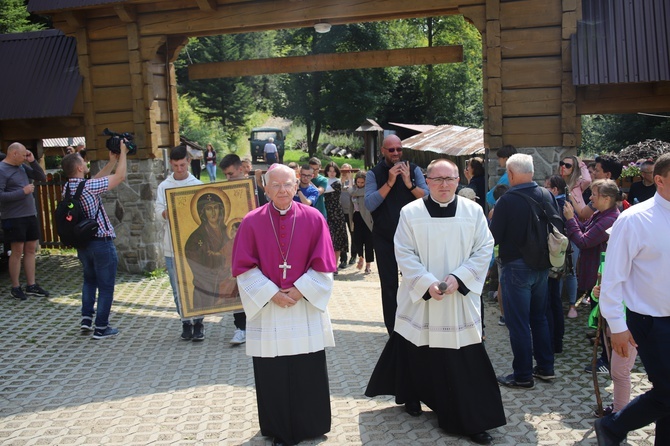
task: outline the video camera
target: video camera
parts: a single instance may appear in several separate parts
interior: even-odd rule
[[[110,137],[106,142],[106,148],[112,152],[116,154],[120,154],[120,143],[122,138],[128,150],[128,155],[134,155],[137,150],[137,146],[133,141],[135,136],[131,133],[126,132],[121,134],[112,131],[105,127],[103,134]]]

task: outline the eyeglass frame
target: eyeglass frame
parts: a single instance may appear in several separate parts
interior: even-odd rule
[[[457,182],[460,178],[461,177],[426,177],[426,180],[429,180],[435,182],[439,182],[440,185],[446,183],[446,184],[453,183]]]
[[[570,169],[574,167],[574,164],[572,163],[566,163],[562,161],[560,161],[559,164],[559,166],[564,166],[569,169]]]
[[[391,148],[385,148],[389,153],[402,152],[403,150],[403,148],[401,147],[393,147]]]

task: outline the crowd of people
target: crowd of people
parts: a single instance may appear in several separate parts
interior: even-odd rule
[[[421,416],[423,403],[436,414],[439,426],[447,433],[466,436],[479,445],[494,441],[488,431],[506,424],[499,386],[527,390],[535,387],[535,380],[554,381],[556,354],[561,353],[566,317],[576,318],[579,304],[586,298],[609,326],[599,334],[602,348],[598,359],[585,366],[586,372],[613,373],[615,402],[595,424],[599,445],[619,445],[630,431],[656,421],[656,445],[670,440],[669,278],[659,272],[670,266],[670,154],[639,163],[643,178],[625,197],[615,181],[621,173],[621,164],[611,155],[598,156],[592,166],[571,155],[563,157],[542,188],[536,181],[533,157],[506,145],[497,151],[499,166],[506,170],[496,185],[486,194],[484,159],[475,156],[467,161],[462,182],[458,165],[447,159],[434,160],[424,170],[402,159],[403,147],[400,138],[391,134],[382,141],[379,163],[367,172],[312,158],[305,164],[278,165],[272,140],[265,146],[267,173],[252,172],[251,162],[231,153],[216,164],[216,152],[210,144],[202,155],[211,182],[216,180],[217,165],[229,180],[255,178],[257,207],[246,215],[233,234],[220,227],[225,208],[217,196],[201,195],[195,208],[201,225],[186,241],[188,255],[195,258],[211,251],[219,253],[220,262],[208,269],[231,273],[244,308],[234,313],[233,345],[246,344],[247,354],[252,357],[261,432],[277,445],[292,444],[328,433],[331,421],[326,352],[335,342],[327,307],[338,271],[353,265],[368,274],[376,257],[380,283],[383,320],[389,337],[366,388],[365,396],[392,395],[410,416]],[[85,181],[82,203],[87,214],[98,221],[97,237],[77,254],[83,268],[81,327],[95,339],[113,338],[120,332],[109,323],[117,264],[115,233],[100,200],[100,195],[126,180],[126,147],[122,141],[120,154],[110,153],[110,161],[89,180],[86,160],[74,150],[62,159],[70,191]],[[0,164],[0,207],[5,238],[11,243],[10,272],[12,297],[24,300],[27,294],[49,296],[35,281],[36,212],[31,179],[44,179],[44,172],[24,145],[13,143]],[[170,151],[171,174],[157,187],[156,219],[166,222],[162,248],[184,341],[204,341],[204,317],[185,318],[180,297],[165,194],[166,189],[203,184],[191,169],[193,156],[186,146],[177,146]],[[499,324],[507,326],[512,354],[511,373],[496,376],[484,345],[483,291],[490,276],[498,275]],[[570,239],[562,268],[530,263],[528,239],[536,204]],[[630,370],[638,353],[653,387],[630,402]],[[221,284],[193,283],[205,300],[208,289]],[[24,290],[19,283],[21,262],[28,283]],[[220,242],[215,243],[204,235],[219,231]]]

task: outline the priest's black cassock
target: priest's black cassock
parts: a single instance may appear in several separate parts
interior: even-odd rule
[[[481,339],[482,335],[480,297],[493,250],[493,240],[481,208],[475,202],[456,197],[448,204],[439,204],[429,196],[406,205],[402,210],[399,224],[394,239],[397,261],[402,274],[394,332],[384,348],[365,392],[366,396],[394,395],[397,404],[421,401],[436,413],[440,427],[450,434],[473,435],[506,424],[499,388],[494,371]],[[458,291],[439,300],[432,299],[427,291],[431,285],[443,280],[450,274],[457,278],[459,286]]]

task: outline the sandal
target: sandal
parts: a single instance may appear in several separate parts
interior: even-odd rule
[[[357,264],[357,269],[360,270],[363,268],[364,261],[363,257],[360,257]]]
[[[371,269],[369,263],[367,266],[366,264],[365,273],[365,274],[369,274],[371,273]]]

